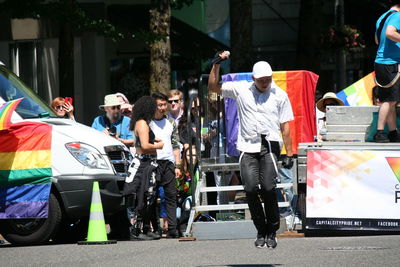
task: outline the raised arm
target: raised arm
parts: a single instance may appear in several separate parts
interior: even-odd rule
[[[214,63],[209,76],[208,85],[209,89],[213,92],[219,94],[221,93],[221,84],[219,83],[220,65],[221,64],[217,63],[215,65]],[[222,59],[220,60],[225,60],[229,58],[230,55],[229,51],[224,51],[218,56]]]
[[[208,88],[213,92],[219,94],[221,93],[221,85],[219,82],[219,76],[220,68],[220,64],[214,64],[211,70],[208,81]]]

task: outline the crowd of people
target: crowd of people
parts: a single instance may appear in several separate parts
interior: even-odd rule
[[[125,95],[120,93],[106,95],[103,103],[98,108],[105,113],[95,118],[91,127],[121,142],[131,151],[133,158],[130,164],[123,193],[128,199],[127,219],[130,223],[130,240],[147,240],[160,239],[163,234],[168,238],[177,238],[183,233],[181,227],[189,217],[181,210],[191,197],[190,182],[192,178],[189,169],[189,150],[191,149],[193,162],[196,163],[196,150],[193,145],[190,149],[190,144],[194,144],[195,132],[188,133],[188,121],[184,112],[184,94],[178,90],[171,90],[167,95],[157,92],[149,96],[142,97],[132,106]],[[72,102],[67,98],[57,97],[52,101],[51,106],[56,115],[61,118],[74,119]],[[193,140],[190,142],[190,133]],[[160,218],[163,222],[160,227]],[[191,209],[186,207],[186,211]]]

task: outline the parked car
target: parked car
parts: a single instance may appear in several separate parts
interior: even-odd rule
[[[52,125],[52,187],[49,202],[49,215],[47,219],[6,219],[0,220],[0,234],[11,243],[24,245],[45,243],[51,239],[61,241],[84,238],[86,233],[90,206],[93,182],[98,181],[99,183],[104,212],[106,218],[121,211],[124,207],[124,199],[121,194],[128,166],[131,156],[128,150],[119,141],[80,123],[67,119],[57,118],[51,109],[34,91],[29,88],[14,74],[7,69],[4,64],[0,64],[0,103],[23,97],[12,118],[13,122],[25,120],[42,122]]]

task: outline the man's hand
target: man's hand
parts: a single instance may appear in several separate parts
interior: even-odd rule
[[[176,178],[180,178],[182,175],[181,169],[179,168],[175,168],[175,176]]]
[[[219,57],[221,59],[219,59],[213,64],[219,64],[223,61],[224,61],[229,58],[230,54],[230,52],[228,51],[220,51],[216,53],[215,58]]]
[[[111,135],[109,133],[109,128],[105,128],[102,132],[107,135]]]
[[[293,156],[285,156],[282,161],[282,164],[283,168],[287,169],[291,169],[292,168],[294,163],[293,160]]]

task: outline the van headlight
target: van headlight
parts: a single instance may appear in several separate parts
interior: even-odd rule
[[[109,169],[108,165],[103,157],[97,149],[87,144],[78,142],[74,142],[72,143],[68,143],[65,145],[67,149],[74,157],[76,159],[82,164],[90,168],[99,169]]]

